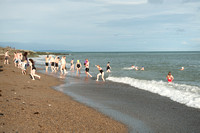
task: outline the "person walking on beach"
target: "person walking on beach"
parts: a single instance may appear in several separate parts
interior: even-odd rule
[[[56,56],[55,61],[55,71],[56,73],[59,69],[58,62],[59,64],[60,58],[61,57]]]
[[[70,70],[73,71],[74,71],[74,59],[71,60],[71,65]]]
[[[46,72],[48,72],[49,62],[49,56],[48,54],[45,58],[45,64]]]
[[[50,59],[51,68],[52,72],[53,73],[55,69],[55,65],[54,67],[55,63],[55,60],[53,56],[51,56]]]
[[[104,78],[104,74],[103,69],[99,66],[101,65],[95,65],[98,69],[100,73],[98,74],[97,75],[97,80],[96,81],[100,80],[99,79],[99,76],[102,75],[102,80],[105,81]]]
[[[110,62],[108,62],[107,65],[107,72],[111,72],[110,69],[111,69]]]
[[[82,67],[82,66],[79,60],[77,60],[76,66],[77,72],[78,75],[78,71],[80,75],[80,70]]]
[[[89,69],[89,63],[88,59],[86,59],[85,66],[86,67],[85,70],[86,75],[88,78],[88,74],[91,78],[92,76],[91,74],[90,76]]]
[[[63,56],[61,60],[61,65],[60,70],[62,75],[63,74],[63,70],[65,75],[67,73],[66,62],[66,56]]]
[[[34,77],[38,77],[40,80],[40,76],[36,74],[35,75],[36,69],[36,68],[33,60],[31,59],[29,59],[29,63],[31,68],[31,74],[32,80],[36,80],[35,79]]]
[[[171,74],[171,72],[169,72],[166,78],[168,81],[168,82],[172,82],[174,79],[174,78]]]
[[[8,60],[10,56],[9,57],[8,51],[9,53],[8,49],[5,53],[5,59],[4,64],[9,64],[9,60]]]

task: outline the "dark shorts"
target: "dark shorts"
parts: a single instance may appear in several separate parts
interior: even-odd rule
[[[8,56],[7,57],[6,55],[5,60],[8,60]]]
[[[53,63],[52,61],[51,66],[54,66],[54,62]]]
[[[88,72],[89,72],[89,68],[86,68],[85,71]]]
[[[58,67],[58,63],[55,63],[55,67]]]
[[[46,66],[50,65],[48,64],[50,63],[45,63]]]
[[[111,67],[107,66],[107,70],[111,69],[109,68]]]

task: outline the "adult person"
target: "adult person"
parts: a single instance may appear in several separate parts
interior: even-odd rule
[[[45,58],[45,64],[46,72],[48,72],[49,62],[50,58],[48,54]]]
[[[111,72],[110,69],[111,69],[110,62],[108,62],[107,65],[107,72]]]
[[[93,76],[89,73],[89,63],[88,59],[86,59],[85,66],[85,71],[87,78],[89,74],[90,78],[91,77]]]
[[[58,66],[60,59],[60,57],[56,56],[55,59],[55,71],[56,73],[59,69],[59,66]]]
[[[4,64],[9,64],[9,60],[8,60],[10,56],[9,56],[8,52],[9,53],[8,49],[5,53],[5,59]]]
[[[99,66],[101,65],[95,65],[98,69],[100,73],[98,74],[97,75],[97,80],[96,81],[100,80],[99,79],[99,76],[102,75],[102,80],[105,81],[104,78],[104,74],[103,69]]]
[[[66,62],[66,56],[63,56],[61,60],[61,65],[60,70],[62,75],[63,74],[63,70],[65,75],[67,73]]]
[[[70,63],[71,63],[71,65],[70,70],[73,71],[74,71],[74,59],[72,59]]]
[[[174,78],[171,73],[172,72],[169,72],[166,78],[168,81],[168,82],[172,82],[174,79]]]
[[[82,66],[79,60],[77,60],[76,66],[75,66],[77,70],[77,75],[79,71],[79,75],[81,73],[80,70],[82,67]]]
[[[38,77],[40,80],[41,77],[39,75],[35,74],[36,70],[35,64],[33,60],[34,59],[29,59],[29,63],[31,68],[31,74],[32,80],[36,80],[35,79],[34,77]]]
[[[50,56],[50,59],[51,69],[53,73],[55,69],[55,60],[53,56]]]

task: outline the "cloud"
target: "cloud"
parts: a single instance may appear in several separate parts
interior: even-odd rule
[[[181,2],[185,3],[189,3],[196,2],[200,2],[199,0],[184,0]]]
[[[100,0],[105,2],[109,4],[111,4],[125,5],[137,5],[142,4],[146,4],[149,2],[146,0],[122,0],[124,1],[120,0]]]
[[[196,43],[200,43],[200,38],[194,38],[190,40],[194,42]]]
[[[163,0],[148,0],[148,3],[153,4],[161,4],[165,1]]]
[[[187,45],[188,43],[189,42],[183,41],[182,44]]]

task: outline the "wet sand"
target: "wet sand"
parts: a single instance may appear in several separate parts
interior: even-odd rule
[[[128,85],[106,81],[106,83],[100,82],[95,81],[96,78],[89,79],[74,77],[70,77],[68,76],[66,80],[69,82],[65,85],[62,85],[55,88],[56,89],[67,94],[71,96],[76,100],[88,105],[94,108],[115,119],[124,123],[129,126],[129,131],[135,133],[196,133],[200,133],[200,109],[192,108],[179,103],[173,101],[166,97],[161,96],[153,93],[138,89]]]
[[[51,76],[39,73],[37,74],[41,75],[41,80],[36,79],[35,81],[31,80],[30,75],[22,75],[20,69],[14,67],[14,63],[7,65],[3,65],[3,59],[1,56],[0,65],[0,132],[10,133],[15,132],[23,133],[32,132],[92,132],[90,133],[99,132],[119,132],[124,133],[128,131],[126,126],[100,113],[94,109],[79,103],[73,100],[68,96],[51,88],[51,86],[55,86],[59,85],[63,83],[63,81]],[[28,68],[28,73],[30,71]]]

